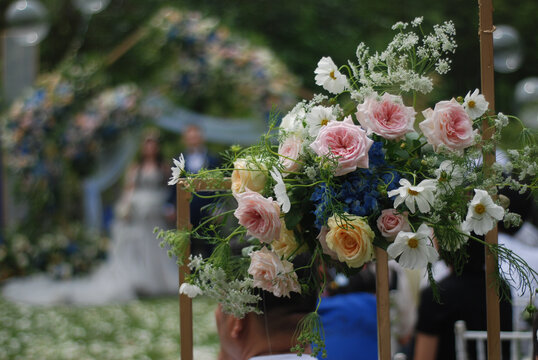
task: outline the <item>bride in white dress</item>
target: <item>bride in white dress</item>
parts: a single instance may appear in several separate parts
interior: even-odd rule
[[[166,181],[166,173],[161,164],[158,140],[153,136],[147,136],[144,141],[141,152],[141,160],[129,170],[126,176],[126,186],[116,210],[116,218],[112,230],[112,246],[107,260],[88,276],[66,281],[56,281],[45,275],[39,275],[9,281],[3,288],[4,297],[13,301],[44,305],[67,304],[102,304],[126,301],[136,299],[138,295],[157,295],[178,293],[178,270],[174,260],[169,258],[165,249],[161,248],[152,230],[156,227],[165,228],[164,207],[167,196]]]

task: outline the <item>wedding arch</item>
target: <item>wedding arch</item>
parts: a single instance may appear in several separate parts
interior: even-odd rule
[[[101,192],[117,180],[137,149],[137,140],[140,128],[148,124],[179,133],[187,122],[197,122],[205,129],[209,140],[224,143],[249,143],[266,127],[264,119],[275,101],[285,109],[294,99],[299,82],[270,51],[234,34],[215,19],[203,17],[200,13],[169,8],[160,10],[136,31],[107,55],[80,56],[76,54],[62,62],[53,73],[41,75],[33,87],[17,100],[1,118],[3,152],[9,155],[6,166],[24,206],[15,225],[20,226],[7,236],[7,264],[24,267],[28,261],[18,262],[9,247],[13,238],[22,239],[34,249],[25,259],[34,257],[41,235],[52,233],[59,242],[76,242],[79,231],[61,232],[69,223],[81,221],[90,229],[101,231]],[[112,84],[109,79],[115,64],[130,56],[137,56],[141,52],[149,54],[142,60],[141,69],[149,63],[161,64],[141,78],[137,72],[132,74],[133,84]],[[46,219],[38,220],[43,212],[51,215]],[[87,247],[96,242],[92,238],[85,241]],[[82,193],[76,184],[82,184]],[[239,95],[244,101],[236,101]]]

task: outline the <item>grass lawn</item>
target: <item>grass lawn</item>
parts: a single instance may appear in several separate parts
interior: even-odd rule
[[[55,307],[41,307],[13,304],[0,297],[0,360],[9,359],[39,360],[90,359],[112,360],[117,359],[179,359],[179,310],[177,297],[146,299],[119,305],[80,307],[61,306]],[[215,301],[203,297],[194,299],[193,303],[194,321],[194,358],[198,360],[215,359],[218,351],[218,339],[214,318]]]

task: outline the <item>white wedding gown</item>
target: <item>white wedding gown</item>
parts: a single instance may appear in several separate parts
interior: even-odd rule
[[[166,250],[161,248],[152,229],[156,227],[165,228],[163,209],[167,194],[161,172],[155,171],[138,171],[134,189],[131,194],[126,218],[115,221],[112,231],[112,248],[107,260],[88,276],[65,281],[56,281],[45,275],[40,275],[10,280],[3,288],[4,297],[13,301],[39,305],[76,304],[95,305],[126,301],[136,299],[138,295],[157,295],[178,293],[178,270],[174,259],[169,258]]]

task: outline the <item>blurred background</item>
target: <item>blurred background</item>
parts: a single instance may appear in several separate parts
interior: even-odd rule
[[[159,132],[159,144],[166,165],[188,146],[180,139],[186,128],[195,123],[203,132],[209,151],[215,153],[232,144],[247,145],[257,141],[273,111],[287,112],[299,98],[308,98],[317,91],[312,74],[320,57],[329,55],[339,65],[354,57],[357,44],[361,41],[380,51],[393,36],[390,26],[397,21],[410,21],[417,16],[424,16],[423,28],[450,19],[456,24],[458,46],[449,75],[436,79],[436,91],[422,101],[426,108],[442,98],[463,95],[480,86],[478,26],[478,4],[464,0],[447,2],[407,0],[364,1],[202,0],[5,0],[0,3],[1,65],[0,136],[2,156],[0,170],[0,281],[42,272],[58,280],[86,275],[106,260],[111,244],[111,227],[118,215],[115,209],[125,184],[124,174],[133,162],[148,128]],[[0,298],[0,359],[178,358],[177,297],[152,298],[119,305],[86,308],[85,313],[69,307],[38,308],[12,304]],[[531,128],[538,128],[538,34],[535,30],[538,8],[536,0],[520,0],[516,6],[510,0],[495,0],[494,24],[496,110],[517,115]],[[198,358],[213,358],[218,346],[208,299],[197,304],[203,325],[197,331]],[[518,126],[507,128],[507,145],[518,147]]]

